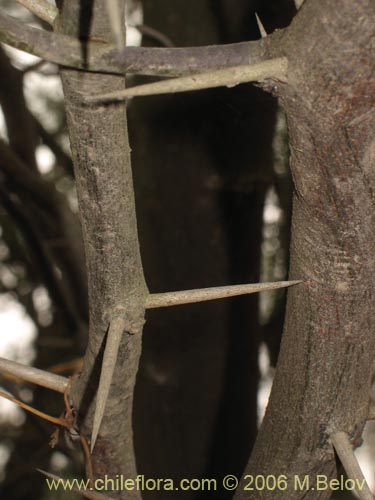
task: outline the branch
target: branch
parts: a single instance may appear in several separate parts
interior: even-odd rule
[[[93,451],[105,410],[106,405],[115,367],[122,336],[126,325],[125,317],[119,316],[112,320],[109,327],[105,349],[103,357],[102,366],[96,400],[95,412],[93,422],[91,442],[91,452]]]
[[[277,58],[254,65],[230,67],[209,72],[203,73],[141,85],[126,89],[114,92],[86,97],[88,101],[110,101],[123,100],[130,97],[165,94],[190,91],[224,86],[231,87],[242,83],[246,83],[256,81],[262,81],[266,79],[273,78],[283,81],[286,81],[287,70],[288,62],[286,58]]]
[[[0,41],[16,48],[35,55],[53,63],[72,68],[101,73],[123,74],[127,73],[160,76],[179,76],[233,66],[246,65],[263,61],[268,58],[266,52],[271,42],[276,48],[283,32],[280,30],[262,40],[232,44],[184,48],[163,48],[125,47],[122,52],[112,45],[98,42],[87,42],[87,60],[83,58],[82,43],[77,39],[58,33],[52,33],[28,26],[15,20],[0,10]]]
[[[0,374],[12,377],[17,377],[25,381],[62,393],[64,392],[68,384],[68,379],[64,377],[33,367],[25,365],[9,360],[0,357]]]
[[[304,280],[296,280],[292,281],[285,281],[265,283],[246,284],[196,289],[173,292],[151,294],[146,297],[146,309],[175,306],[185,304],[194,303],[213,300],[255,293],[289,287],[302,283]]]
[[[347,474],[347,476],[355,482],[357,495],[360,500],[374,500],[373,496],[370,490],[359,464],[347,435],[345,432],[339,431],[334,433],[330,436],[332,443],[343,466]]]
[[[58,9],[46,0],[17,0],[17,1],[35,15],[49,24],[52,25],[58,13]]]

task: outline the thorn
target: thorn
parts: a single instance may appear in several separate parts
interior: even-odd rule
[[[64,377],[42,370],[3,358],[0,358],[0,374],[21,379],[25,381],[59,392],[63,394],[68,384],[68,379]]]
[[[12,402],[23,409],[39,417],[56,425],[64,427],[70,429],[69,423],[62,418],[53,417],[30,406],[20,401],[8,394],[0,390],[0,396]]]
[[[119,0],[106,0],[107,9],[111,31],[112,33],[113,40],[119,50],[124,49],[125,45],[124,26],[122,26],[123,16],[122,18]]]
[[[263,81],[267,79],[277,79],[283,82],[287,82],[287,73],[288,61],[286,57],[281,57],[253,64],[229,67],[182,77],[168,79],[146,84],[138,85],[124,90],[103,94],[88,96],[85,99],[90,102],[109,102],[123,100],[130,97],[167,94],[191,91],[217,87],[239,85],[237,84],[259,81]]]
[[[337,431],[330,436],[332,444],[346,472],[348,477],[354,481],[356,486],[355,490],[358,498],[361,500],[374,500],[373,496],[366,481],[355,454],[346,432],[341,431]],[[361,486],[359,487],[358,482]]]
[[[153,294],[147,295],[145,307],[148,309],[200,302],[226,298],[272,290],[289,287],[303,283],[303,280],[295,280],[293,281],[285,281],[265,283],[245,284],[187,290]]]
[[[114,500],[113,498],[91,490],[80,489],[76,487],[71,485],[71,490],[74,491],[91,500]],[[57,482],[64,489],[65,482],[64,478],[38,468],[36,470],[40,473],[48,478],[53,480]]]
[[[261,36],[261,38],[266,38],[268,36],[263,24],[260,19],[257,13],[255,13],[255,15],[257,23]]]
[[[99,384],[96,398],[96,402],[91,440],[91,452],[92,452],[99,432],[104,413],[117,358],[119,348],[123,332],[125,330],[126,322],[125,318],[122,316],[117,316],[111,320],[108,331],[107,339],[104,352],[102,365]]]

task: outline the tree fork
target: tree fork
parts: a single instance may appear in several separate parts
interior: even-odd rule
[[[99,478],[106,474],[112,478],[119,473],[134,479],[137,473],[133,444],[132,417],[133,394],[141,349],[141,334],[144,321],[144,304],[147,290],[143,274],[139,249],[125,107],[121,104],[110,107],[82,102],[82,94],[91,94],[94,88],[101,92],[118,90],[125,87],[124,77],[78,72],[74,70],[61,69],[69,129],[85,248],[88,275],[90,318],[89,339],[81,377],[73,384],[71,394],[79,412],[80,425],[84,434],[90,436],[94,417],[95,395],[100,375],[103,351],[109,326],[115,316],[122,314],[126,320],[126,327],[121,339],[112,382],[106,404],[106,409],[92,456],[94,475]],[[110,26],[105,0],[98,0],[78,3],[74,0],[64,0],[56,27],[62,33],[82,39],[98,38],[105,40],[110,36]],[[118,498],[140,498],[140,492],[117,492]],[[82,52],[84,58],[86,45],[82,42]]]
[[[307,496],[306,490],[295,488],[294,478],[310,477],[310,487],[315,487],[317,474],[322,474],[329,480],[337,476],[336,460],[330,437],[339,432],[345,433],[354,447],[358,445],[368,413],[373,366],[375,312],[373,307],[375,284],[375,264],[373,254],[375,246],[375,177],[373,163],[375,144],[375,121],[373,111],[375,102],[374,59],[374,31],[375,5],[369,0],[342,0],[339,11],[336,5],[328,0],[306,1],[290,26],[285,32],[279,50],[289,59],[288,83],[274,88],[287,115],[291,153],[291,166],[295,187],[291,250],[290,278],[309,279],[309,285],[289,291],[286,320],[277,370],[267,411],[245,474],[286,475],[289,479],[287,491],[267,491],[267,500],[284,498],[299,500]],[[235,498],[261,499],[265,493],[245,491],[242,481]],[[316,489],[308,492],[309,499],[329,499],[332,490],[320,491]]]

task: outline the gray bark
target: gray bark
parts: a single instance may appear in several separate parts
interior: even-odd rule
[[[133,446],[132,417],[133,394],[141,348],[141,333],[144,320],[144,298],[147,291],[143,276],[138,243],[132,178],[125,109],[123,104],[108,106],[85,104],[84,95],[124,88],[124,77],[93,74],[63,69],[62,73],[68,122],[74,165],[87,265],[90,316],[89,339],[82,375],[74,386],[72,394],[79,411],[79,420],[82,432],[89,436],[92,426],[94,398],[101,366],[101,358],[109,323],[114,315],[125,314],[129,326],[123,336],[100,433],[92,457],[95,476],[123,474],[130,478],[136,477],[136,466]],[[62,5],[59,30],[82,39],[99,38],[106,39],[110,32],[104,1],[84,2],[79,6],[75,0],[66,0]],[[139,492],[119,493],[119,498],[139,498]]]
[[[327,0],[306,2],[292,24],[287,30],[277,51],[286,54],[290,62],[288,84],[276,88],[287,116],[291,150],[291,164],[295,187],[291,251],[290,278],[307,278],[308,284],[289,292],[286,320],[277,370],[269,405],[245,474],[286,474],[289,479],[288,491],[267,491],[266,499],[327,499],[332,491],[300,491],[293,487],[293,477],[309,475],[311,487],[315,486],[317,473],[333,477],[337,474],[335,455],[328,436],[335,429],[347,432],[354,446],[358,446],[368,410],[371,381],[374,369],[374,265],[373,251],[375,244],[374,190],[375,180],[373,164],[375,123],[373,111],[375,94],[373,44],[375,9],[373,2],[366,0],[340,2],[340,7]],[[239,488],[236,498],[264,498],[264,491],[243,491],[244,481]]]

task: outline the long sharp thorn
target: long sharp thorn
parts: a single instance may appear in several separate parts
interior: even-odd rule
[[[250,65],[235,66],[187,76],[159,81],[147,84],[140,85],[127,89],[106,94],[87,96],[86,100],[90,102],[95,102],[99,101],[108,102],[126,99],[130,97],[165,94],[190,91],[224,86],[231,87],[244,83],[258,81],[262,81],[273,78],[282,81],[287,81],[287,73],[288,61],[286,57],[281,57]]]
[[[303,283],[303,280],[294,280],[292,281],[285,281],[264,283],[246,284],[196,289],[173,292],[150,294],[146,299],[145,309],[165,307],[214,300],[249,294],[289,287]]]
[[[113,375],[114,371],[122,335],[126,325],[126,321],[123,317],[119,316],[112,319],[110,323],[103,358],[99,384],[97,394],[91,441],[91,452],[93,451],[103,417]]]
[[[258,27],[260,33],[262,38],[266,38],[268,35],[265,29],[263,24],[260,19],[257,13],[255,13],[255,15]]]
[[[355,489],[358,498],[361,500],[375,500],[370,490],[359,464],[347,434],[342,431],[337,431],[330,436],[333,446],[349,478],[355,481],[355,483],[360,482],[362,486]]]

